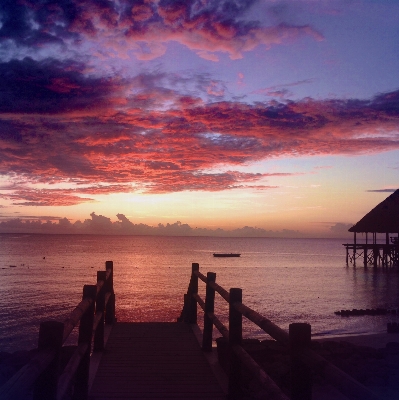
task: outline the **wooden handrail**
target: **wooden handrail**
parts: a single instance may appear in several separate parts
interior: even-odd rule
[[[106,271],[99,271],[98,275],[102,278],[97,280],[96,285],[85,285],[82,301],[77,305],[63,323],[48,321],[41,324],[39,336],[39,349],[37,354],[22,368],[7,381],[0,389],[0,399],[8,400],[24,397],[34,387],[33,400],[42,399],[44,395],[46,399],[62,400],[75,377],[77,377],[75,385],[75,397],[83,400],[88,398],[88,380],[90,359],[91,343],[94,331],[98,334],[99,323],[104,324],[104,314],[108,313],[106,323],[111,323],[115,320],[114,313],[115,309],[113,287],[113,261],[106,261]],[[62,374],[58,376],[58,360],[61,347],[80,320],[78,345]],[[96,320],[94,321],[95,302],[99,305],[98,298],[102,298],[101,303],[101,309],[96,309]],[[58,338],[53,337],[52,329],[53,325],[57,332]],[[50,392],[43,388],[47,386],[52,388]],[[42,326],[47,330],[42,332]],[[46,390],[45,396],[41,390]],[[103,335],[103,325],[101,334]],[[103,341],[103,337],[98,339]]]
[[[228,342],[229,339],[229,331],[227,327],[213,314],[215,313],[208,313],[209,318],[210,318],[215,326],[222,335]]]
[[[102,311],[100,312],[96,312],[95,316],[94,317],[93,326],[93,330],[92,328],[93,336],[96,331],[99,323],[100,323],[103,316],[103,312]]]
[[[9,379],[0,389],[0,398],[3,400],[12,400],[20,398],[25,398],[29,390],[40,375],[51,363],[55,355],[55,350],[45,350],[39,352],[24,366]]]
[[[281,390],[277,385],[245,350],[242,346],[236,345],[232,347],[234,352],[246,367],[258,381],[263,387],[267,388],[268,398],[270,400],[290,400]]]
[[[302,349],[302,359],[308,366],[322,373],[323,377],[332,385],[344,394],[350,396],[360,399],[369,400],[379,400],[379,397],[359,382],[343,371],[312,350],[310,349]]]
[[[288,333],[276,325],[268,319],[257,312],[253,310],[247,306],[241,303],[237,303],[232,305],[243,315],[249,320],[257,325],[274,339],[287,346],[289,342],[289,337]]]
[[[193,294],[193,298],[195,298],[197,302],[204,311],[205,309],[205,303],[200,296],[196,293],[197,294]]]
[[[215,290],[215,291],[219,293],[224,300],[229,303],[230,301],[230,296],[228,291],[227,291],[216,283],[214,282],[210,284]]]
[[[281,390],[276,384],[256,362],[245,350],[241,345],[235,345],[231,348],[237,356],[245,366],[259,382],[262,388],[266,389],[268,394],[268,399],[273,400],[289,400],[288,398]],[[229,342],[229,331],[227,327],[221,323],[219,319],[213,314],[208,315],[212,320],[215,326],[222,335],[225,340]]]
[[[84,314],[90,306],[94,300],[86,298],[79,303],[71,313],[69,317],[69,318],[64,321],[64,326],[63,343],[66,343],[65,342],[74,328],[79,322]]]
[[[193,274],[203,281],[205,283],[207,283],[207,279],[205,275],[204,275],[200,272],[198,271],[200,270],[197,270],[193,271]]]
[[[63,372],[60,376],[58,381],[57,394],[57,400],[62,400],[67,397],[67,392],[74,377],[85,354],[88,349],[89,345],[88,343],[83,343],[78,346],[69,360]]]
[[[96,287],[97,285],[97,295],[99,294],[103,286],[104,286],[104,282],[106,281],[102,280],[97,280]]]
[[[224,298],[229,304],[230,299],[229,298],[229,293],[223,287],[219,286],[216,282],[214,282],[210,283],[210,285],[214,290],[220,294],[222,298]],[[203,281],[204,283],[208,283],[207,282],[206,276],[201,273],[198,271],[194,271],[193,274]]]
[[[366,400],[377,400],[380,398],[363,385],[325,359],[321,356],[309,348],[305,347],[295,354],[309,367],[320,372],[325,379],[345,395]],[[230,304],[230,308],[235,310],[259,327],[277,341],[283,345],[290,346],[290,335],[268,319],[244,304],[241,301],[230,303],[230,293],[214,281],[207,282],[207,277],[200,272],[198,264],[194,264],[197,266],[192,268],[192,275],[201,280],[221,296],[224,300]],[[231,348],[241,361],[258,379],[262,385],[266,385],[269,395],[271,399],[288,399],[285,395],[262,369],[242,347],[240,344],[232,344]],[[212,322],[226,340],[230,343],[230,333],[228,328],[220,322],[214,313],[206,312],[205,303],[197,293],[198,289],[194,292],[189,284],[189,289],[187,293],[185,304],[189,309],[190,301],[189,296],[197,302],[206,315]],[[193,310],[186,309],[186,306],[182,312],[182,317],[179,319],[191,322],[187,317],[188,314],[194,314]],[[206,341],[204,337],[203,343]],[[205,329],[203,333],[205,336]]]

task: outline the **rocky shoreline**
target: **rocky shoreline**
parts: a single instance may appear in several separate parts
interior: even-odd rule
[[[382,399],[399,399],[399,342],[392,341],[379,348],[354,344],[341,338],[321,341],[313,340],[311,346],[314,351],[364,385]],[[290,391],[291,370],[289,349],[273,340],[244,339],[243,347],[289,397]],[[342,394],[335,388],[328,384],[317,371],[312,371],[312,389],[313,400],[339,400],[350,399]],[[257,382],[249,375],[244,372],[241,385],[246,399],[254,399],[259,398],[259,388]],[[221,338],[217,340],[219,361],[225,371],[228,371],[228,352],[225,340]]]

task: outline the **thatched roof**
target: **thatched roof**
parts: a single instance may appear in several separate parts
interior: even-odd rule
[[[368,213],[358,222],[348,230],[351,232],[366,232],[389,233],[399,233],[399,189],[398,189]]]

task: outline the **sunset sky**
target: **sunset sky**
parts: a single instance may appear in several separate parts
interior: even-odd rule
[[[104,216],[104,222],[154,226],[180,223],[195,228],[232,230],[246,226],[275,232],[294,231],[310,236],[340,235],[399,186],[399,0],[269,0],[227,1],[39,0],[3,0],[0,4],[0,232],[23,229],[25,223],[68,225]]]

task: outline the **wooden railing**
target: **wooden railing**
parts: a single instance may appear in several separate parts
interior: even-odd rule
[[[199,272],[199,264],[193,262],[191,277],[187,293],[184,297],[184,306],[179,320],[195,324],[197,323],[197,303],[204,312],[204,321],[202,347],[204,351],[212,351],[212,343],[213,327],[214,325],[229,344],[229,376],[228,397],[232,399],[239,399],[241,390],[240,384],[241,368],[245,367],[257,378],[262,388],[268,395],[268,399],[285,400],[289,398],[245,350],[242,346],[242,315],[255,324],[279,343],[289,347],[291,356],[291,399],[311,400],[311,371],[317,371],[327,382],[335,387],[342,393],[352,399],[371,400],[378,400],[377,396],[363,385],[316,353],[310,348],[311,338],[311,325],[304,323],[298,323],[290,324],[288,333],[263,316],[242,303],[242,288],[233,288],[227,291],[216,283],[216,273],[208,272],[206,276]],[[229,305],[229,328],[225,326],[215,314],[214,309],[214,301],[216,291]],[[205,302],[198,294],[198,284],[199,280],[203,281],[206,285]]]
[[[0,400],[11,400],[24,398],[33,391],[33,400],[50,400],[75,399],[84,400],[88,398],[88,388],[91,351],[100,351],[104,349],[104,324],[112,324],[115,319],[115,297],[113,287],[113,261],[106,261],[104,271],[97,271],[97,285],[84,285],[82,300],[71,313],[68,319],[63,322],[53,321],[43,321],[40,325],[37,354],[0,388]],[[79,323],[78,343],[64,370],[60,373],[59,368],[63,345],[74,328]]]

